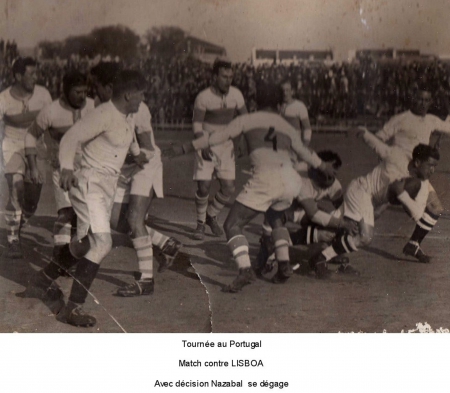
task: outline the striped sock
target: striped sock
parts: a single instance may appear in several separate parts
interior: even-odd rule
[[[6,210],[5,213],[5,218],[7,233],[7,239],[8,243],[11,243],[19,240],[19,234],[21,219],[22,212],[20,210],[16,211],[12,211]]]
[[[423,215],[417,223],[414,231],[410,239],[410,243],[416,242],[420,244],[426,236],[433,228],[436,224],[438,219],[439,219],[439,215],[433,214],[427,208]]]
[[[242,235],[238,235],[231,238],[227,243],[227,245],[230,250],[237,265],[239,269],[243,268],[247,268],[251,267],[249,255],[249,245],[247,239]]]
[[[65,222],[57,219],[54,224],[53,229],[54,246],[55,245],[60,245],[69,244],[71,240],[71,236],[72,226],[70,222]]]
[[[151,238],[152,244],[160,249],[162,249],[164,245],[169,239],[169,237],[159,232],[148,226],[146,226],[147,231],[149,235]]]
[[[296,232],[291,234],[291,238],[292,244],[297,245],[308,245],[319,242],[318,241],[318,227],[314,225],[308,225],[306,228],[302,227]]]
[[[200,223],[205,223],[206,217],[206,212],[208,207],[208,203],[209,195],[208,195],[204,197],[199,197],[197,193],[195,195],[195,200],[197,216],[197,221]]]
[[[345,235],[338,236],[333,240],[332,244],[323,251],[322,250],[322,255],[324,255],[327,261],[339,255],[359,251],[355,244],[354,238],[348,234],[343,234]]]
[[[218,192],[217,192],[213,200],[212,204],[210,204],[207,208],[207,214],[211,217],[216,217],[224,207],[228,201],[229,201],[230,197],[225,195],[220,191]]]
[[[263,236],[268,236],[268,237],[272,236],[272,227],[266,222],[264,222],[262,226],[262,232]]]
[[[153,278],[153,257],[152,240],[151,236],[145,236],[132,239],[133,247],[135,248],[137,255],[139,267],[139,271],[141,272],[141,279]]]
[[[275,249],[275,255],[278,262],[289,262],[289,247],[290,237],[287,228],[282,227],[273,229],[272,234],[272,239]]]

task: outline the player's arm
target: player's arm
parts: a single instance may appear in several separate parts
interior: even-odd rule
[[[442,119],[436,118],[436,126],[435,130],[446,134],[450,134],[450,114],[446,119],[445,121],[440,120]]]
[[[394,182],[389,186],[395,193],[399,202],[404,206],[410,216],[417,222],[421,219],[424,211],[424,205],[420,204],[410,197],[409,193],[405,189],[405,179],[401,179]]]
[[[311,126],[308,113],[306,106],[303,103],[301,106],[300,117],[300,121],[302,132],[302,141],[305,146],[309,146],[311,140],[312,132]]]
[[[203,124],[206,113],[206,106],[201,95],[196,98],[194,105],[193,118],[193,127],[194,137],[197,139],[202,138],[206,133],[203,129]],[[202,148],[202,158],[207,161],[211,161],[212,159],[213,153],[209,147]]]
[[[246,140],[244,135],[242,134],[241,134],[237,142],[235,142],[236,150],[236,155],[238,158],[246,155],[248,151],[248,148]],[[246,108],[243,96],[241,94],[241,97],[239,101],[237,111],[238,115],[243,115],[248,113],[247,108]]]
[[[342,186],[338,180],[336,179],[332,186],[332,191],[330,196],[330,200],[334,207],[337,209],[342,205],[343,201],[343,193]]]
[[[335,171],[331,164],[322,161],[317,155],[314,151],[303,145],[299,136],[298,135],[296,129],[292,128],[293,132],[290,133],[292,143],[291,146],[292,150],[296,153],[299,159],[304,161],[311,166],[320,170],[326,174],[331,176],[335,176]]]
[[[391,119],[386,123],[385,124],[382,129],[375,133],[375,136],[381,140],[381,141],[385,142],[394,137],[397,131],[397,117],[394,117]]]
[[[373,149],[378,156],[383,159],[387,156],[391,149],[388,145],[376,136],[369,131],[364,127],[359,127],[351,131],[356,132],[357,136],[362,138],[367,145],[372,149]]]
[[[36,184],[40,184],[43,182],[43,178],[40,174],[38,170],[37,163],[37,150],[36,148],[37,140],[43,136],[45,130],[38,124],[38,120],[37,118],[31,125],[28,129],[25,138],[25,154],[29,167],[29,173],[31,181]],[[39,123],[43,122],[41,121]]]

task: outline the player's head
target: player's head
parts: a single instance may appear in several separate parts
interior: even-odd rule
[[[36,84],[37,80],[37,72],[36,74],[37,62],[29,56],[24,58],[19,58],[13,62],[12,71],[16,83],[22,87],[26,92],[32,93]]]
[[[294,88],[291,80],[289,79],[285,79],[280,83],[280,87],[282,92],[283,97],[283,101],[284,103],[288,103],[292,101],[294,92]]]
[[[431,146],[423,144],[420,144],[415,147],[413,151],[412,166],[412,171],[415,176],[422,180],[428,180],[434,172],[440,158],[439,151],[435,148]]]
[[[272,109],[273,111],[277,111],[279,106],[282,101],[282,94],[279,86],[274,83],[266,82],[268,83],[262,82],[257,85],[256,92],[256,102],[258,110],[267,109]]]
[[[87,91],[87,76],[78,71],[73,71],[64,75],[63,80],[63,93],[69,105],[76,109],[80,108],[84,105],[86,101]]]
[[[432,103],[432,93],[431,89],[427,83],[420,81],[415,87],[413,92],[412,103],[411,111],[415,114],[419,116],[425,116],[427,113]]]
[[[96,94],[102,103],[109,101],[112,97],[113,91],[113,82],[115,77],[120,70],[119,64],[112,62],[101,62],[95,66],[91,70],[91,74]]]
[[[146,87],[146,81],[143,75],[139,71],[131,70],[123,70],[116,75],[113,82],[113,91],[112,100],[115,101],[121,102],[126,113],[136,113],[138,110],[140,105],[144,98],[144,94]]]
[[[326,175],[322,172],[314,168],[310,168],[308,173],[310,177],[319,188],[325,189],[331,187],[335,181],[335,176],[330,176]],[[340,156],[336,153],[330,150],[324,150],[317,153],[321,160],[325,162],[331,163],[336,173],[340,169],[342,162]]]
[[[230,61],[226,59],[217,58],[213,65],[213,85],[220,93],[224,94],[228,93],[232,82],[233,76],[233,72],[232,65]]]

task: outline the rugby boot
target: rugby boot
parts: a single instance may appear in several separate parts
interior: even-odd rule
[[[277,273],[273,276],[272,281],[274,283],[284,283],[292,276],[293,272],[293,270],[291,266],[289,261],[279,261],[278,264],[278,268]]]
[[[254,263],[254,271],[259,278],[263,274],[269,272],[273,269],[273,264],[270,264],[270,268],[268,262],[273,250],[271,238],[270,236],[262,235],[259,241],[260,245],[259,251],[255,262]]]
[[[149,295],[153,294],[154,290],[154,279],[141,279],[134,282],[125,286],[121,287],[117,289],[116,295],[124,297],[131,297]]]
[[[43,271],[40,271],[33,277],[31,281],[29,286],[22,292],[17,294],[18,297],[27,298],[37,298],[46,301],[57,301],[63,299],[63,293],[55,281],[52,280],[43,273]]]
[[[8,243],[8,248],[4,254],[4,258],[11,259],[23,259],[24,257],[19,240],[13,240],[12,242]]]
[[[58,321],[78,327],[92,327],[97,323],[96,318],[86,313],[79,304],[69,301],[61,310],[56,317]]]
[[[223,292],[235,293],[241,290],[244,286],[249,284],[256,279],[255,274],[252,268],[250,267],[248,268],[243,268],[239,269],[239,273],[232,283],[224,288],[223,287]]]
[[[161,250],[164,260],[159,264],[158,272],[162,272],[167,269],[171,267],[183,244],[171,236],[165,243]]]
[[[322,253],[320,253],[315,256],[312,257],[309,261],[309,266],[311,270],[314,270],[318,279],[326,279],[331,277],[331,272],[328,268],[326,260]]]
[[[205,225],[205,224],[198,222],[197,223],[197,227],[194,231],[194,233],[193,238],[196,240],[202,240],[204,239]]]
[[[403,253],[408,256],[411,256],[417,259],[419,262],[427,264],[431,262],[431,257],[425,254],[421,249],[419,244],[414,244],[410,242],[409,242],[404,246],[403,251]]]
[[[225,233],[224,232],[220,226],[217,221],[217,217],[213,217],[208,215],[207,214],[205,224],[209,226],[214,236],[219,237],[223,235]]]
[[[348,263],[342,263],[339,267],[336,272],[342,274],[357,276],[360,276],[360,272]]]

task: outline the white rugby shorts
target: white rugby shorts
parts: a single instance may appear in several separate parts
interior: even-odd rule
[[[195,152],[194,171],[193,180],[200,181],[208,181],[212,179],[214,173],[217,178],[225,180],[235,180],[235,164],[234,145],[232,141],[228,140],[222,144],[211,147],[213,154],[212,161],[207,161],[202,158],[201,150]]]

